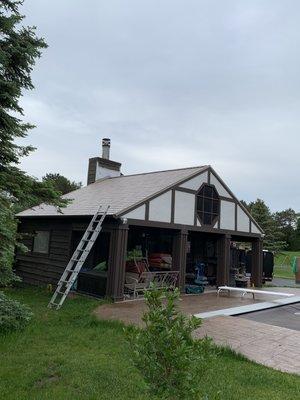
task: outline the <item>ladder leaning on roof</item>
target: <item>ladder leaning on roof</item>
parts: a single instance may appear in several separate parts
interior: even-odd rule
[[[58,310],[62,305],[67,296],[71,289],[77,277],[99,234],[102,229],[102,224],[107,214],[108,210],[110,206],[108,206],[102,214],[101,211],[101,205],[94,215],[84,234],[72,256],[59,281],[56,289],[48,305],[49,308],[54,308]]]

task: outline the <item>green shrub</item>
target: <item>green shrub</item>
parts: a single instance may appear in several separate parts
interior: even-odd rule
[[[210,340],[193,340],[192,332],[201,325],[201,321],[195,317],[187,317],[178,311],[176,304],[180,294],[177,289],[173,292],[163,292],[155,289],[146,292],[145,297],[148,309],[143,318],[146,327],[142,329],[135,327],[127,327],[127,334],[132,351],[133,361],[149,386],[150,393],[163,399],[191,399],[196,398],[201,378],[201,370],[205,365],[205,357],[211,344]]]
[[[23,329],[28,323],[33,315],[29,308],[22,304],[17,301],[10,299],[6,296],[5,296],[3,292],[0,292],[0,334],[7,333],[9,332]]]

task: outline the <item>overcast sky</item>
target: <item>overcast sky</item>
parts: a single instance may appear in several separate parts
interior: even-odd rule
[[[22,168],[39,178],[48,172],[58,172],[73,180],[86,182],[88,158],[100,155],[100,141],[102,137],[110,137],[112,141],[111,159],[123,163],[123,173],[128,174],[148,171],[211,164],[239,198],[248,201],[261,197],[274,210],[292,207],[300,211],[299,169],[300,165],[300,30],[299,26],[300,4],[298,0],[180,0],[26,0],[22,10],[27,17],[26,22],[37,26],[39,34],[44,36],[49,46],[38,63],[33,74],[36,90],[25,94],[22,102],[27,120],[38,126],[25,141],[37,147],[36,152],[22,162]]]

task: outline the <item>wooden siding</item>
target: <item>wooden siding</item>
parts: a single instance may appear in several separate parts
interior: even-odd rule
[[[38,285],[56,284],[62,273],[70,257],[72,230],[72,221],[55,221],[44,219],[23,219],[19,227],[19,232],[32,234],[37,230],[45,230],[50,231],[49,254],[33,253],[32,248],[33,237],[24,237],[23,242],[30,251],[23,253],[18,252],[16,256],[16,269],[17,273],[23,280],[25,282]]]
[[[29,250],[27,253],[17,253],[15,266],[17,274],[22,278],[24,282],[39,285],[56,284],[65,268],[70,258],[72,251],[72,231],[84,231],[90,221],[91,217],[70,217],[45,218],[20,218],[19,233],[33,233],[38,230],[46,230],[50,231],[49,254],[33,253],[32,250],[33,237],[24,236],[22,241]],[[103,232],[111,231],[112,227],[117,223],[110,219],[103,226]]]

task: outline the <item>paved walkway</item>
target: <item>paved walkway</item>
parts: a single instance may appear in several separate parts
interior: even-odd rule
[[[272,286],[283,287],[300,288],[300,284],[296,284],[294,279],[279,278],[275,277],[269,284]]]
[[[248,358],[258,363],[286,372],[300,374],[300,332],[282,327],[274,326],[237,317],[221,316],[203,320],[202,326],[194,332],[195,337],[202,337],[206,335],[212,338],[215,343],[231,347],[234,350],[244,355]]]

